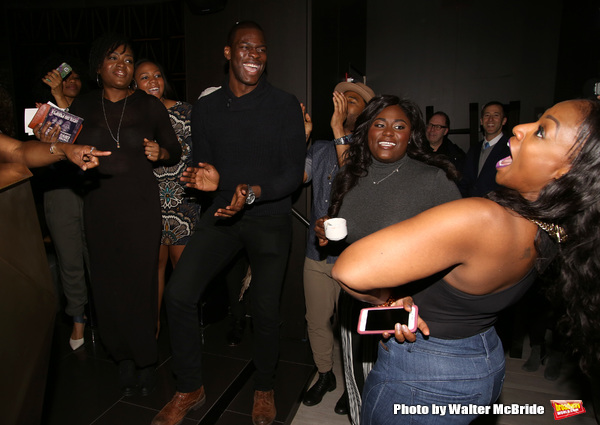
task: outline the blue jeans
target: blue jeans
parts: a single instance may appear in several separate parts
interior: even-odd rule
[[[500,396],[505,372],[504,350],[493,326],[485,332],[468,338],[453,340],[447,340],[430,337],[426,339],[419,332],[415,343],[399,343],[392,337],[386,343],[380,342],[377,362],[367,378],[363,394],[361,417],[361,425],[412,424],[468,424],[478,416],[477,412],[450,412],[450,408],[473,405],[480,406],[488,406]]]

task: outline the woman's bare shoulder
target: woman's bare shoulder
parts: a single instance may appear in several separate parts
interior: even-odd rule
[[[495,222],[499,220],[507,219],[516,215],[511,211],[491,200],[484,198],[474,198],[466,198],[453,201],[437,206],[423,213],[424,216],[433,216],[426,218],[446,222],[450,225],[453,223],[457,224],[465,221],[472,224],[480,223],[484,224],[487,222]]]

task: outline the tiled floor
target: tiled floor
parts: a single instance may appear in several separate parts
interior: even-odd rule
[[[170,346],[166,319],[162,318],[162,330],[158,341],[159,350],[158,384],[155,391],[148,396],[122,397],[118,387],[117,367],[108,357],[101,344],[96,330],[87,325],[85,333],[86,344],[74,353],[68,343],[71,326],[66,316],[60,313],[56,321],[42,423],[44,425],[147,425],[174,393],[175,385],[170,368]],[[189,413],[181,425],[241,425],[250,424],[253,394],[252,383],[253,365],[251,359],[251,331],[250,320],[242,344],[237,347],[227,347],[225,336],[229,327],[229,318],[204,326],[203,369],[207,399],[206,405]],[[522,359],[507,357],[507,370],[503,391],[497,403],[536,404],[545,407],[545,414],[536,416],[492,415],[481,417],[472,424],[487,425],[554,424],[550,400],[582,399],[587,413],[566,419],[565,424],[596,425],[589,387],[586,380],[572,363],[565,364],[557,381],[544,380],[544,365],[534,374],[520,370],[529,353],[528,341],[524,339]],[[343,390],[343,379],[338,363],[334,369],[338,382],[338,389],[326,396],[320,405],[309,407],[301,405],[302,393],[313,380],[315,372],[308,342],[282,335],[280,359],[275,390],[277,413],[275,424],[338,424],[349,423],[348,418],[334,414],[333,407]]]
[[[56,329],[53,344],[42,424],[48,425],[148,425],[154,416],[172,396],[175,390],[173,377],[170,370],[170,352],[167,326],[163,325],[159,340],[158,388],[147,397],[122,397],[118,387],[117,367],[108,357],[98,339],[97,332],[87,326],[85,334],[86,342],[84,346],[73,353],[68,344],[70,325],[62,313],[57,319]],[[225,336],[229,323],[226,319],[204,327],[203,370],[207,395],[207,403],[197,410],[190,413],[181,424],[186,425],[199,424],[238,425],[251,424],[251,414],[253,395],[252,383],[251,340],[248,328],[243,343],[237,347],[227,347]],[[277,373],[278,377],[275,390],[277,411],[276,424],[289,424],[297,410],[302,392],[315,372],[307,342],[290,340],[283,336],[281,343],[281,355]]]
[[[170,369],[170,352],[167,327],[163,325],[163,330],[159,338],[158,388],[149,396],[122,397],[118,388],[116,366],[107,356],[98,340],[97,332],[87,327],[85,336],[86,345],[73,353],[68,344],[70,325],[62,313],[57,319],[42,425],[148,425],[156,413],[170,398],[174,391],[174,381]],[[205,424],[234,425],[251,424],[252,384],[251,340],[248,328],[242,345],[233,348],[226,345],[225,336],[230,322],[226,319],[204,327],[204,368],[207,403],[198,410],[189,413],[181,425]],[[535,374],[521,371],[524,359],[507,358],[507,373],[502,394],[498,403],[537,404],[546,407],[542,416],[494,415],[481,417],[473,424],[486,425],[554,424],[550,399],[582,399],[587,413],[566,419],[565,424],[596,425],[589,391],[582,376],[571,363],[564,366],[559,380],[553,381],[544,380],[543,365]],[[286,339],[284,335],[281,344],[281,358],[277,372],[276,399],[277,415],[275,424],[338,424],[349,423],[348,418],[333,413],[333,406],[343,390],[340,367],[334,368],[338,379],[338,389],[326,396],[319,406],[307,407],[300,404],[302,393],[315,374],[307,341]],[[523,357],[527,357],[529,353],[525,342]]]

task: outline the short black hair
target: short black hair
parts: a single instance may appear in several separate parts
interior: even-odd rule
[[[481,110],[481,116],[483,116],[483,111],[488,107],[494,105],[500,106],[502,110],[503,116],[505,117],[507,116],[506,111],[504,104],[498,101],[490,101],[483,106]]]
[[[94,41],[90,51],[89,60],[89,67],[90,77],[95,81],[98,69],[100,68],[105,58],[117,48],[121,46],[129,47],[133,52],[133,47],[130,40],[121,34],[115,33],[106,33]]]
[[[226,46],[231,47],[234,41],[237,31],[243,29],[255,29],[259,31],[264,35],[264,31],[261,26],[257,23],[253,21],[241,21],[233,25],[228,34],[226,42]]]
[[[446,121],[446,126],[449,130],[450,128],[450,119],[448,115],[445,112],[441,111],[435,111],[431,116],[430,121],[433,116],[439,115],[444,117]]]

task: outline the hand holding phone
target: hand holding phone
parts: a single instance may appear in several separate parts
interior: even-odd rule
[[[409,312],[405,310],[404,306],[383,307],[363,308],[360,313],[357,332],[361,334],[380,334],[387,333],[394,334],[394,328],[396,323],[406,325],[411,332],[416,332],[418,321],[418,307],[412,304],[412,310]]]
[[[63,62],[57,69],[57,70],[60,74],[61,78],[63,79],[72,71],[72,67],[68,64],[65,62]]]

